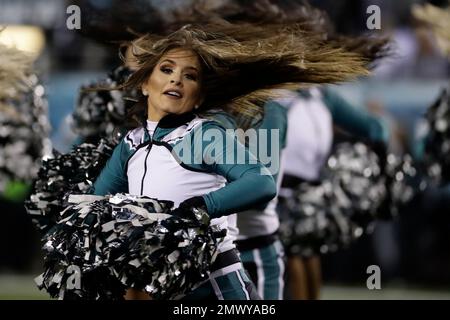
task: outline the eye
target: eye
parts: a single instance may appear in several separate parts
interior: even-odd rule
[[[173,72],[171,68],[166,67],[162,67],[160,68],[161,72],[162,72],[166,74],[171,74]]]
[[[193,74],[186,74],[185,77],[190,80],[197,81],[197,76]]]

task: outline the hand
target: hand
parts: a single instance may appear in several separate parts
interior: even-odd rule
[[[203,197],[200,196],[196,197],[190,198],[182,202],[179,206],[179,207],[171,211],[171,215],[177,216],[181,218],[186,218],[194,220],[198,220],[198,218],[195,214],[194,209],[199,209],[203,210],[207,212],[206,204]]]

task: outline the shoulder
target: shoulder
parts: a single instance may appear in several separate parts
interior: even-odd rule
[[[192,135],[200,129],[202,129],[205,123],[209,121],[209,120],[197,116],[190,121],[178,127],[163,137],[163,141],[172,145],[184,140]]]
[[[144,142],[144,128],[142,127],[138,127],[138,128],[128,131],[123,140],[123,141],[127,147],[131,150],[135,150],[138,146]]]
[[[236,129],[237,127],[236,119],[230,114],[224,111],[220,110],[212,110],[204,117],[209,120],[217,123],[226,129]]]
[[[178,137],[178,141],[172,140],[174,142],[182,141],[196,145],[200,144],[205,147],[209,145],[213,145],[222,141],[228,133],[226,128],[218,121],[204,118],[199,118],[196,120],[194,119],[186,128],[182,136]]]
[[[186,130],[190,133],[198,132],[199,130],[216,129],[223,131],[225,131],[226,130],[228,126],[224,125],[224,123],[218,119],[214,118],[198,117],[198,116],[192,120],[187,127]]]

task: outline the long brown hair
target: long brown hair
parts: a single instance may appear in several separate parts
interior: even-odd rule
[[[373,32],[369,35],[349,36],[338,33],[326,11],[313,7],[307,0],[285,0],[281,1],[275,0],[229,0],[220,2],[215,6],[211,6],[211,1],[207,0],[198,0],[189,12],[180,12],[177,18],[180,23],[186,23],[186,21],[215,21],[223,19],[227,21],[240,23],[244,22],[260,24],[297,24],[303,31],[316,34],[329,43],[344,48],[349,51],[357,53],[364,57],[367,63],[367,68],[374,68],[379,60],[383,58],[394,54],[389,37],[378,32]]]
[[[223,22],[200,26],[188,25],[166,36],[150,34],[143,35],[130,43],[132,58],[136,63],[137,69],[123,86],[126,87],[140,88],[150,75],[160,58],[171,49],[182,48],[191,50],[199,56],[203,69],[204,102],[198,111],[202,113],[212,109],[220,109],[230,113],[240,119],[240,126],[250,123],[262,112],[261,103],[277,96],[277,89],[295,89],[309,85],[347,81],[368,73],[365,59],[359,54],[351,52],[334,44],[325,43],[319,34],[312,32],[305,32],[299,24],[258,25],[245,23],[234,24]],[[138,122],[144,118],[142,100],[130,114],[135,115],[140,114]]]

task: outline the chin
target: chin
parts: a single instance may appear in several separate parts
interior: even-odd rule
[[[177,114],[182,114],[190,111],[192,110],[185,110],[177,106],[178,107],[174,106],[172,107],[166,108],[164,111],[168,113]]]

